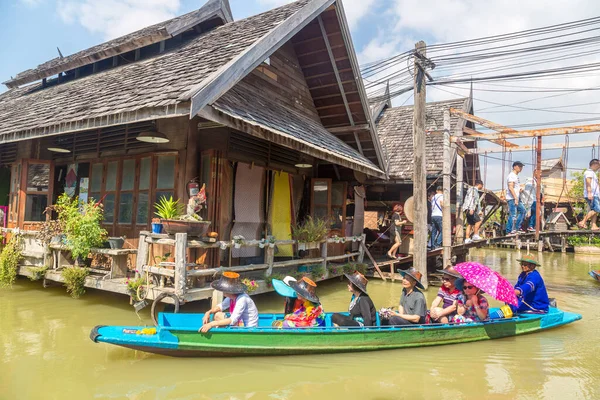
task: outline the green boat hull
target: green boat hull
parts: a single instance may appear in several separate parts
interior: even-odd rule
[[[175,356],[245,356],[313,354],[368,351],[463,343],[508,337],[532,333],[564,325],[581,319],[580,315],[552,309],[548,314],[538,315],[528,315],[482,323],[458,324],[444,324],[409,326],[356,328],[279,329],[274,329],[266,326],[255,328],[230,328],[214,329],[205,334],[198,333],[198,326],[159,326],[155,335],[146,335],[123,333],[137,328],[133,327],[97,327],[92,333],[92,339],[97,342],[104,342],[153,353]],[[266,325],[269,316],[263,314],[261,322]]]

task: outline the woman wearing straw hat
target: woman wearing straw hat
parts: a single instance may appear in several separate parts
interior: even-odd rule
[[[240,274],[228,271],[223,273],[220,279],[211,283],[211,287],[216,290],[223,292],[225,299],[220,304],[206,312],[203,318],[203,324],[199,331],[205,333],[214,327],[231,326],[237,326],[254,327],[258,326],[258,311],[254,302],[246,293],[247,287],[240,280]],[[225,310],[230,311],[230,316],[226,318]],[[214,320],[210,322],[210,318],[214,313]]]
[[[312,327],[325,326],[325,314],[316,293],[316,285],[310,278],[304,277],[301,280],[288,282],[289,287],[295,291],[298,299],[303,303],[292,314],[286,314],[283,321],[275,321],[275,327],[289,328],[306,327]]]
[[[399,204],[395,204],[393,207],[393,213],[391,218],[390,235],[390,240],[393,244],[389,250],[387,254],[390,259],[396,259],[397,255],[397,251],[400,247],[402,242],[401,237],[401,232],[402,226],[406,224],[406,220],[402,218],[403,206]]]
[[[549,309],[549,300],[545,284],[540,274],[535,268],[542,265],[531,257],[524,257],[518,260],[521,265],[522,271],[515,286],[515,294],[518,299],[518,307],[511,306],[514,313],[546,313]]]
[[[355,271],[351,274],[344,274],[348,280],[348,291],[352,293],[351,302],[349,308],[349,316],[339,313],[332,314],[332,322],[338,326],[372,326],[376,324],[376,310],[374,305],[367,293],[366,288],[368,281],[360,272]]]
[[[462,298],[462,292],[456,286],[457,279],[462,279],[462,276],[455,270],[453,266],[450,265],[442,270],[438,270],[438,272],[442,273],[442,285],[439,290],[437,295],[431,306],[430,315],[432,321],[438,323],[448,323],[456,315],[458,303]]]

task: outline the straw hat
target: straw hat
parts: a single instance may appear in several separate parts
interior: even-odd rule
[[[351,274],[344,274],[349,281],[356,287],[361,291],[366,294],[367,294],[367,290],[366,288],[368,281],[364,275],[357,271],[355,271]]]
[[[412,278],[416,281],[416,286],[421,289],[425,289],[421,282],[422,274],[422,273],[417,270],[413,267],[412,267],[408,269],[404,271],[405,270],[398,270],[398,271],[403,277],[406,275],[410,276]]]
[[[414,200],[413,196],[411,196],[405,201],[404,206],[404,214],[407,220],[412,223],[414,220]]]
[[[211,282],[211,287],[216,290],[226,293],[237,294],[245,293],[247,290],[247,286],[240,281],[240,275],[237,273],[228,271],[223,273],[219,280]]]
[[[314,303],[321,303],[316,293],[316,283],[307,277],[303,277],[300,281],[290,281],[289,286],[300,296]]]
[[[518,259],[516,260],[522,264],[524,263],[534,265],[537,267],[541,267],[541,264],[531,256],[527,256],[520,259]]]

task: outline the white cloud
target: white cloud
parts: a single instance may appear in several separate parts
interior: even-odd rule
[[[78,23],[91,32],[102,34],[106,40],[121,36],[150,25],[175,17],[180,7],[180,0],[105,0],[101,1],[91,0],[76,1],[70,0],[59,0],[58,8],[60,17],[67,23]]]
[[[376,2],[382,0],[344,0],[343,5],[350,28],[352,29],[356,27],[361,18],[365,17]],[[293,2],[294,0],[258,0],[258,3],[269,8],[269,9]]]

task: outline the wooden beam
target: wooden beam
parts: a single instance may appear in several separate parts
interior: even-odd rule
[[[475,116],[466,112],[465,111],[453,108],[450,108],[450,113],[455,116],[462,118],[471,122],[499,132],[516,132],[516,130],[490,121],[480,117]]]
[[[317,19],[320,27],[321,32],[329,57],[338,86],[346,111],[350,125],[353,126],[355,125],[351,110],[348,102],[346,96],[340,76],[337,66],[335,58],[332,52],[331,48],[323,22],[320,14]],[[358,133],[354,131],[354,136],[359,153],[363,155],[362,146],[358,137]]]
[[[488,148],[468,149],[468,154],[477,154],[481,155],[483,154],[502,153],[503,149],[497,147],[493,148]],[[598,141],[580,141],[576,142],[569,142],[569,148],[587,148],[598,147]],[[553,143],[549,144],[545,144],[542,146],[542,150],[552,150],[563,149],[566,145],[563,143]],[[522,146],[518,146],[515,148],[510,148],[510,152],[529,152],[533,150],[536,146],[528,145],[524,145]]]
[[[239,54],[185,94],[181,96],[179,100],[186,100],[191,99],[192,103],[190,118],[198,114],[200,110],[220,97],[289,40],[312,20],[333,4],[335,0],[313,0],[300,9]]]
[[[514,148],[518,147],[518,145],[514,143],[510,142],[506,140],[499,140],[493,139],[489,141],[496,144],[497,144],[501,146],[505,146],[507,148]],[[463,129],[463,133],[465,133],[469,135],[477,134],[482,135],[486,135],[483,133],[478,131],[471,128],[465,127]]]
[[[365,124],[359,124],[361,125],[347,126],[329,128],[327,129],[330,133],[334,134],[341,133],[350,133],[358,131],[368,131],[369,129],[369,125]]]
[[[492,140],[533,137],[540,136],[550,136],[565,135],[589,133],[596,132],[600,132],[600,124],[593,124],[591,125],[586,125],[566,127],[550,128],[517,131],[509,133],[495,133],[485,134],[481,132],[470,134],[470,137],[479,139]],[[455,142],[460,139],[453,137],[451,141]]]
[[[452,238],[451,203],[451,162],[452,164],[450,145],[450,114],[448,110],[445,110],[443,117],[444,138],[443,145],[443,205],[442,228],[443,250],[443,268],[450,264],[452,249]],[[457,214],[462,211],[457,210]]]

